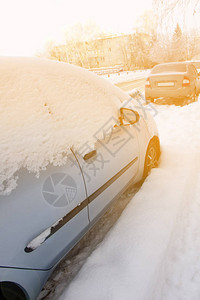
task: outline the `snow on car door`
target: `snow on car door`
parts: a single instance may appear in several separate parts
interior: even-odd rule
[[[109,122],[95,134],[96,141],[95,150],[92,150],[86,143],[75,153],[80,163],[85,179],[89,202],[89,213],[90,221],[93,221],[107,206],[123,189],[137,173],[139,162],[139,151],[137,134],[137,130],[135,126],[118,126],[112,130]],[[104,137],[102,140],[102,133]],[[109,129],[110,133],[108,134]]]
[[[20,171],[18,187],[9,195],[0,197],[1,210],[0,211],[0,238],[1,242],[0,251],[0,267],[15,267],[35,269],[48,269],[54,266],[62,257],[75,243],[86,230],[89,224],[86,192],[83,178],[78,165],[72,162],[74,155],[71,155],[64,166],[57,167],[49,166],[46,171],[42,171],[38,179],[32,174],[25,170]]]

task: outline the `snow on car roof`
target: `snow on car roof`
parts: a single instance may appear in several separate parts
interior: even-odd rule
[[[95,141],[94,134],[112,117],[116,118],[121,101],[127,100],[129,96],[107,81],[82,68],[68,64],[39,58],[0,57],[0,141],[0,194],[9,194],[17,185],[17,171],[21,168],[27,168],[30,172],[34,172],[38,173],[41,169],[45,169],[48,164],[59,165],[64,163],[71,147],[77,149],[87,142],[89,145],[94,145]]]
[[[162,73],[167,73],[174,72],[178,73],[182,72],[186,72],[187,70],[186,66],[189,64],[185,62],[175,62],[173,63],[167,63],[159,64],[153,67],[151,74]]]

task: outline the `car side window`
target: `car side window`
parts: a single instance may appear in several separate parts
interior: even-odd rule
[[[197,70],[195,66],[193,66],[194,72],[197,77],[198,75],[198,74]]]
[[[194,65],[189,65],[189,72],[193,73],[191,74],[197,76],[197,71]]]

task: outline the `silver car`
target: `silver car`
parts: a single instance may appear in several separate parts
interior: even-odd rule
[[[146,81],[145,86],[145,97],[147,101],[153,102],[157,99],[161,99],[160,103],[164,102],[167,99],[171,101],[168,103],[180,104],[184,103],[186,99],[187,102],[196,101],[198,93],[198,73],[196,67],[192,63],[188,62],[177,62],[173,63],[165,63],[156,65],[151,71]]]
[[[39,178],[22,167],[17,174],[19,179],[17,188],[7,195],[0,195],[0,299],[13,300],[35,300],[49,276],[60,261],[95,223],[106,210],[111,203],[131,184],[136,183],[144,179],[152,168],[157,166],[160,153],[160,146],[157,128],[150,113],[143,107],[141,97],[136,93],[128,102],[124,103],[118,111],[118,118],[115,125],[106,137],[97,139],[94,150],[87,150],[83,155],[73,147],[64,166],[56,166],[49,165],[45,170],[41,171]],[[44,65],[40,76],[47,76],[51,79],[50,68],[45,72]],[[102,89],[102,97],[105,97],[106,90]],[[52,81],[52,91],[56,82]],[[10,76],[14,81],[13,70]],[[73,73],[78,75],[78,68]],[[32,70],[27,68],[30,76]],[[63,78],[63,83],[67,81],[67,78]],[[98,111],[98,102],[95,107]],[[111,91],[113,86],[109,84]],[[73,87],[69,86],[71,92]],[[84,75],[87,77],[87,70]],[[23,91],[20,86],[20,93]],[[39,91],[42,93],[42,86]],[[57,78],[60,73],[56,73]],[[98,79],[96,75],[91,75]],[[69,110],[69,114],[74,113]],[[106,86],[109,83],[105,81]],[[21,74],[21,70],[17,74]]]

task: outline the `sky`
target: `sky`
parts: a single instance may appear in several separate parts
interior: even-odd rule
[[[146,10],[151,9],[152,0],[124,0],[119,2],[115,0],[58,0],[0,0],[0,55],[13,56],[31,56],[38,52],[42,51],[47,42],[53,40],[59,43],[64,41],[65,33],[69,27],[78,22],[85,23],[89,20],[96,23],[103,31],[117,33],[126,33],[131,31],[136,24],[138,17],[142,15]]]

